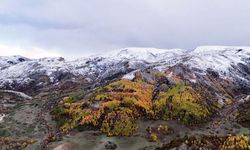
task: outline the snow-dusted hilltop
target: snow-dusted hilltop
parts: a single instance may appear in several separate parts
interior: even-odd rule
[[[156,62],[162,59],[167,58],[178,56],[185,54],[187,51],[188,50],[176,49],[165,49],[147,48],[126,48],[128,49],[123,49],[121,50],[117,53],[113,55],[111,55],[111,57],[121,59],[128,59],[143,60],[149,62]]]
[[[194,65],[193,67],[202,68],[206,69],[209,68],[219,71],[228,72],[228,69],[234,65],[243,64],[247,65],[248,62],[249,64],[250,52],[250,47],[235,47],[217,46],[204,46],[196,48],[190,54],[192,57],[190,63]]]
[[[243,80],[246,82],[250,82],[250,47],[237,47],[215,46],[202,46],[193,50],[171,49],[139,48],[128,48],[112,53],[89,58],[79,59],[72,61],[67,61],[62,58],[52,58],[30,59],[20,56],[0,57],[0,87],[3,89],[14,89],[24,85],[40,86],[52,84],[56,84],[60,81],[66,79],[76,80],[79,79],[89,82],[100,80],[114,76],[124,75],[136,70],[148,68],[148,67],[157,69],[160,71],[165,71],[169,68],[181,64],[192,70],[196,74],[205,75],[209,69],[214,71],[224,78],[228,78],[232,80]]]

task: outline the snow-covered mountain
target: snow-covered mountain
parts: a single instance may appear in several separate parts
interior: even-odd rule
[[[250,84],[250,47],[239,47],[217,46],[202,46],[193,50],[173,49],[140,48],[128,48],[103,55],[99,55],[94,57],[78,59],[74,61],[67,61],[63,58],[51,58],[31,59],[20,56],[0,57],[0,87],[3,89],[14,89],[22,85],[43,86],[43,85],[56,84],[64,79],[70,79],[74,80],[81,79],[87,82],[101,81],[101,80],[115,76],[124,75],[131,77],[131,72],[148,68],[152,68],[164,72],[168,72],[168,76],[173,75],[173,71],[166,71],[169,69],[181,65],[190,70],[193,78],[189,80],[195,81],[195,78],[200,75],[206,75],[209,70],[214,72],[224,79],[229,79],[232,81],[240,81],[247,85]],[[178,71],[174,71],[176,76]]]

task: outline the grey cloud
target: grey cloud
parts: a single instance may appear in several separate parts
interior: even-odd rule
[[[4,15],[0,15],[0,20],[1,20],[0,24],[6,26],[15,26],[24,25],[39,29],[43,30],[46,29],[73,29],[78,28],[77,26],[70,24],[66,24],[53,21],[42,20],[38,18],[38,19],[31,18],[24,16],[16,15],[18,16]]]
[[[191,49],[200,45],[249,45],[250,33],[250,0],[244,0],[167,0],[107,0],[103,1],[97,0],[70,0],[72,1],[64,0],[3,0],[0,9],[0,43],[9,43],[27,46],[35,46],[43,48],[49,48],[58,49],[66,55],[75,56],[91,54],[102,52],[103,50],[134,46],[139,47],[178,48],[182,48]]]

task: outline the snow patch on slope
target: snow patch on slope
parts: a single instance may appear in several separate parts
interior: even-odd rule
[[[205,70],[209,68],[219,72],[222,76],[228,75],[229,69],[232,65],[236,65],[239,63],[246,64],[245,59],[249,59],[250,57],[250,47],[236,47],[216,46],[203,46],[199,47],[194,50],[189,54],[191,58],[187,63],[188,64],[193,67]]]
[[[20,56],[16,55],[14,56],[0,56],[0,70],[10,66],[13,65],[27,61],[31,60],[27,58]]]
[[[123,76],[122,79],[131,80],[133,80],[135,77],[135,73],[139,70],[134,70],[136,71],[133,71]]]
[[[0,90],[0,92],[11,93],[23,98],[28,100],[32,100],[32,97],[27,95],[27,94],[21,92],[10,90]]]
[[[6,115],[4,114],[0,114],[0,123],[2,123],[4,118]]]

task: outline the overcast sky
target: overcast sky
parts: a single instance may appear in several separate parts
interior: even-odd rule
[[[179,48],[192,49],[201,45],[225,45],[250,46],[250,0],[0,0],[0,55],[10,55],[17,54],[29,57],[62,56],[69,58],[83,57],[88,55],[126,47],[144,47],[169,48]]]

